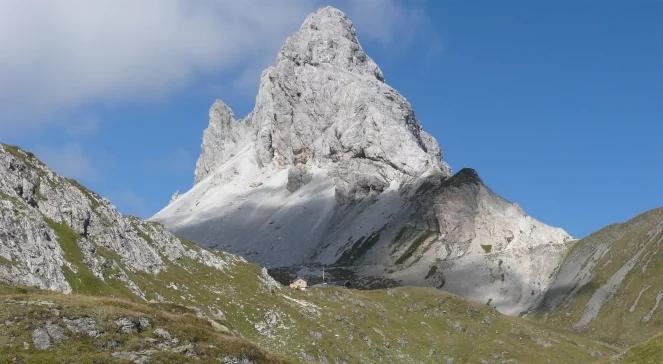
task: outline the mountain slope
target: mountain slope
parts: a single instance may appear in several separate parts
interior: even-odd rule
[[[385,82],[382,72],[360,46],[352,23],[341,11],[327,6],[308,16],[299,30],[286,40],[274,64],[263,72],[254,110],[245,119],[237,120],[229,107],[218,100],[211,106],[209,126],[203,134],[202,152],[196,166],[195,187],[172,202],[152,218],[174,232],[212,248],[231,251],[268,267],[293,267],[325,264],[344,269],[359,277],[375,277],[401,283],[437,287],[495,307],[508,314],[519,314],[537,303],[571,239],[563,230],[550,227],[528,216],[522,209],[492,193],[472,170],[463,170],[453,176],[435,139],[423,130],[407,100]],[[316,274],[315,269],[305,268],[309,274]]]
[[[65,293],[80,292],[78,286],[95,285],[95,292],[127,291],[138,297],[147,298],[147,293],[140,289],[132,277],[143,274],[157,274],[165,270],[170,265],[185,259],[219,270],[240,259],[229,255],[214,254],[194,246],[170,234],[160,225],[121,215],[110,202],[83,187],[75,181],[58,176],[32,155],[12,146],[0,145],[0,221],[3,228],[0,232],[0,256],[4,264],[0,265],[0,281],[38,287]]]
[[[623,345],[632,345],[660,333],[663,315],[659,305],[663,297],[663,207],[640,215],[625,223],[611,225],[576,243],[556,272],[554,281],[538,309],[539,314],[549,323],[583,332],[608,342]]]
[[[196,360],[231,363],[268,362],[396,362],[400,363],[479,362],[577,362],[616,355],[614,348],[563,330],[551,330],[533,320],[503,316],[488,306],[468,303],[453,295],[433,289],[406,287],[386,290],[356,291],[334,286],[316,287],[303,292],[282,287],[257,266],[227,253],[212,253],[167,232],[158,224],[120,215],[110,203],[71,180],[57,176],[31,154],[0,143],[0,280],[7,285],[0,285],[0,359],[31,362],[52,361],[182,362]],[[23,285],[37,286],[62,294],[27,288]]]
[[[637,344],[630,348],[617,359],[622,361],[623,363],[632,364],[659,364],[663,359],[663,338],[660,334],[644,342]]]
[[[184,307],[166,304],[149,304],[125,299],[59,294],[20,287],[0,286],[0,321],[4,323],[0,327],[0,362],[55,363],[70,363],[74,362],[93,363],[130,362],[179,363],[196,361],[229,363],[245,363],[249,362],[278,363],[286,361],[266,352],[247,340],[221,332],[209,322],[197,316],[195,311]]]

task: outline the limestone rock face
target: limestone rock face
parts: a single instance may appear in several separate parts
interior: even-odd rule
[[[464,170],[453,176],[435,139],[424,130],[407,100],[387,84],[379,67],[362,49],[351,21],[340,11],[327,6],[307,17],[300,29],[286,40],[273,65],[263,72],[254,110],[246,117],[237,121],[229,107],[217,100],[211,108],[209,127],[204,131],[202,151],[196,167],[194,188],[173,201],[152,218],[176,232],[210,247],[232,251],[269,267],[294,266],[320,263],[346,268],[360,275],[385,277],[404,283],[439,287],[494,306],[509,314],[524,311],[547,286],[548,278],[571,239],[563,230],[549,227],[527,216],[517,205],[507,202],[486,188],[474,171]]]
[[[201,249],[189,247],[159,224],[145,222],[137,218],[123,216],[106,200],[83,187],[75,181],[64,178],[54,173],[31,154],[14,147],[0,144],[0,282],[26,285],[68,293],[73,289],[65,273],[79,274],[81,270],[88,270],[101,281],[105,279],[103,271],[108,268],[110,255],[119,256],[123,264],[113,268],[118,279],[124,282],[136,295],[141,296],[136,286],[129,278],[127,273],[142,273],[155,274],[167,269],[167,264],[186,257],[218,269],[223,269],[224,263],[220,257]]]
[[[382,174],[383,184],[403,176],[417,176],[429,170],[449,175],[450,169],[440,160],[441,152],[435,140],[421,128],[409,103],[396,91],[387,85],[379,68],[366,54],[357,40],[354,27],[348,18],[337,9],[327,7],[309,16],[299,30],[287,39],[277,57],[276,63],[263,72],[254,110],[246,119],[237,121],[229,107],[217,100],[210,109],[210,124],[203,137],[202,152],[197,164],[195,178],[199,182],[251,144],[259,167],[276,166],[284,168],[300,164],[310,164],[336,170],[347,178],[338,180],[340,184],[350,183],[356,168],[368,168]]]

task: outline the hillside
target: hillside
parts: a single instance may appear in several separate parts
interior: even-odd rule
[[[0,289],[0,322],[0,362],[55,363],[79,362],[83,363],[132,362],[178,363],[199,360],[206,362],[237,363],[255,362],[280,363],[285,361],[265,352],[252,343],[217,327],[197,316],[196,311],[185,307],[171,304],[149,304],[128,299],[60,294],[21,287],[2,285]]]
[[[573,362],[608,357],[617,353],[615,349],[563,330],[549,329],[535,321],[501,315],[491,307],[469,303],[458,297],[435,289],[408,287],[370,291],[359,291],[333,286],[323,286],[301,291],[284,288],[267,275],[265,270],[238,257],[222,252],[212,253],[188,241],[173,236],[158,224],[120,215],[109,202],[71,180],[58,176],[31,154],[7,145],[0,145],[0,280],[6,284],[0,291],[3,309],[0,330],[0,349],[5,357],[37,363],[44,358],[61,359],[73,357],[89,363],[97,359],[163,362],[177,362],[194,356],[206,360],[214,358],[232,362],[362,362],[434,363],[445,362]],[[60,293],[24,288],[27,284]],[[143,264],[153,252],[152,265]]]
[[[416,288],[401,288],[368,292],[349,291],[338,287],[328,287],[301,292],[295,291],[255,294],[239,291],[239,297],[218,296],[213,307],[225,309],[223,320],[211,322],[200,318],[196,305],[187,307],[171,303],[147,303],[129,299],[60,294],[15,287],[1,287],[0,295],[4,310],[0,313],[0,356],[12,360],[63,362],[125,361],[160,363],[219,359],[224,363],[320,362],[459,363],[545,363],[578,362],[606,359],[615,354],[613,349],[573,334],[547,330],[532,322],[504,316],[491,309],[466,303],[457,298],[432,289]],[[221,325],[231,328],[232,334]]]
[[[662,332],[663,315],[659,305],[663,295],[663,209],[655,209],[642,214],[625,223],[611,225],[577,242],[565,258],[555,275],[555,280],[538,310],[538,316],[550,324],[575,330],[604,341],[623,346],[633,345]]]

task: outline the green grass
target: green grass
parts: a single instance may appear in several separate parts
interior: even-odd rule
[[[347,266],[355,264],[376,244],[379,240],[380,236],[379,232],[375,232],[367,238],[362,237],[355,242],[350,249],[345,251],[335,264],[335,265],[340,266]]]
[[[333,286],[298,291],[285,288],[270,291],[259,279],[260,267],[233,259],[229,255],[218,253],[229,262],[225,270],[219,271],[185,257],[167,264],[159,274],[125,271],[128,276],[144,293],[147,299],[165,303],[147,304],[129,292],[119,280],[110,279],[116,272],[109,268],[104,271],[105,281],[95,277],[87,267],[79,246],[77,234],[64,225],[47,219],[48,224],[56,234],[65,256],[77,272],[65,268],[66,277],[76,294],[70,296],[54,295],[30,289],[24,292],[0,292],[9,295],[36,297],[40,295],[57,297],[63,315],[80,314],[93,315],[110,324],[118,312],[142,314],[155,318],[172,315],[190,320],[199,313],[215,319],[215,330],[224,338],[231,336],[258,353],[272,353],[266,358],[284,358],[289,361],[302,363],[341,360],[348,362],[445,362],[447,358],[454,358],[455,362],[505,361],[510,360],[529,363],[564,362],[580,362],[590,360],[592,351],[600,351],[610,355],[617,354],[614,350],[594,340],[531,320],[503,316],[491,308],[469,302],[435,289],[407,287],[386,290],[360,291]],[[101,343],[81,337],[76,343],[55,349],[54,359],[69,357],[85,362],[107,361],[109,353],[95,351]],[[201,343],[201,356],[210,340],[209,327],[176,329],[177,322],[164,321],[161,325],[195,343]],[[27,361],[40,361],[47,355],[32,349],[25,352],[19,347],[5,346],[0,357],[18,356]],[[122,258],[114,252],[97,245],[95,255],[122,266]],[[150,332],[120,342],[123,350],[133,350],[140,347]],[[31,343],[30,332],[35,328],[29,325],[10,335]],[[378,237],[358,241],[354,257]],[[177,354],[161,353],[157,361],[178,362]],[[270,312],[277,313],[276,323],[263,330]],[[426,234],[422,232],[408,248],[422,245]],[[24,316],[35,322],[41,322],[39,317],[28,312],[15,314]],[[182,240],[188,249],[201,249],[193,243]],[[541,341],[553,343],[550,347],[540,346]],[[0,349],[4,334],[0,331]]]
[[[166,265],[166,269],[156,275],[126,272],[146,295],[148,300],[165,299],[167,304],[146,304],[130,294],[125,298],[108,298],[110,294],[118,294],[117,288],[88,276],[92,273],[82,268],[83,256],[77,248],[76,234],[66,227],[51,221],[49,225],[56,231],[66,257],[79,271],[68,277],[75,291],[92,295],[57,295],[30,289],[20,293],[9,287],[1,294],[57,301],[62,316],[93,315],[112,328],[112,322],[118,315],[149,316],[164,327],[191,342],[198,343],[202,354],[212,340],[208,325],[195,318],[195,311],[200,310],[211,317],[215,311],[222,311],[225,317],[215,319],[221,340],[238,340],[235,345],[274,361],[278,358],[300,363],[340,360],[348,362],[443,362],[448,358],[454,358],[456,362],[504,361],[511,360],[530,363],[563,362],[580,362],[591,360],[591,351],[602,351],[608,355],[617,354],[601,344],[566,331],[549,330],[537,322],[520,318],[506,317],[483,305],[469,303],[452,295],[434,289],[407,287],[386,290],[360,291],[333,286],[299,291],[284,288],[270,292],[258,279],[260,268],[252,264],[236,261],[221,272],[187,258]],[[54,363],[69,357],[84,362],[107,361],[109,352],[96,352],[100,342],[81,338],[70,345],[58,346],[52,356]],[[0,349],[0,357],[19,357],[26,361],[38,362],[46,358],[47,354],[31,349],[26,352],[19,346]],[[146,331],[121,342],[121,350],[136,350],[151,333]],[[278,312],[277,324],[269,329],[267,336],[256,329],[269,312]],[[19,337],[15,342],[31,342],[30,334],[35,326],[20,326],[11,336]],[[10,307],[11,315],[29,318],[26,322],[42,322],[46,317],[27,312],[22,313]],[[97,253],[104,258],[121,263],[120,256],[98,246]],[[164,362],[183,360],[165,353],[157,359]],[[542,347],[536,341],[549,340],[554,344],[550,347]],[[240,350],[229,344],[219,345],[220,350]],[[305,308],[294,299],[316,308]],[[0,330],[0,337],[9,337]]]
[[[593,270],[592,278],[571,300],[544,317],[540,314],[540,319],[553,326],[569,329],[580,319],[591,296],[602,286],[644,246],[645,253],[633,269],[629,272],[611,297],[604,303],[596,319],[591,322],[583,334],[601,341],[620,347],[628,347],[643,341],[663,331],[663,307],[659,307],[648,322],[642,321],[655,305],[656,296],[663,286],[663,234],[652,235],[658,225],[663,219],[663,209],[656,209],[641,215],[625,223],[611,225],[576,243],[566,258],[571,259],[601,244],[610,244],[610,249],[598,262]],[[643,293],[633,311],[630,310],[641,290],[646,284],[652,287]]]
[[[362,291],[330,286],[299,291],[286,288],[270,289],[259,279],[260,267],[218,252],[228,264],[221,272],[186,257],[171,262],[164,259],[165,267],[157,274],[133,271],[124,265],[122,257],[92,241],[92,257],[105,261],[102,280],[93,274],[81,249],[82,238],[67,225],[46,219],[46,223],[55,233],[63,253],[71,268],[63,267],[66,278],[74,291],[73,295],[59,295],[27,288],[0,287],[0,323],[20,317],[16,324],[0,326],[0,358],[21,362],[109,362],[111,351],[132,351],[147,347],[155,327],[163,327],[185,342],[193,343],[205,363],[224,353],[233,353],[253,358],[260,362],[279,362],[283,360],[300,363],[344,361],[350,363],[376,362],[407,363],[440,363],[452,357],[456,363],[496,362],[561,363],[592,361],[591,352],[601,351],[607,356],[617,354],[616,350],[592,338],[587,338],[556,326],[528,319],[502,316],[490,307],[471,303],[439,290],[415,287]],[[32,343],[31,332],[46,321],[79,316],[95,317],[109,335],[100,340],[78,336],[48,352],[23,348],[23,342]],[[403,226],[394,240],[400,263],[407,263],[420,250],[432,233]],[[129,336],[118,333],[112,322],[120,316],[149,317],[154,324],[151,329]],[[343,264],[357,264],[381,238],[376,233],[356,240],[339,261]],[[145,241],[152,244],[151,229],[157,227],[135,219],[130,222]],[[124,273],[144,294],[149,304],[132,294],[116,276]],[[186,358],[162,351],[153,358],[156,362],[185,362]],[[107,340],[116,340],[119,345],[115,350],[104,349]],[[35,302],[54,301],[57,312]],[[185,248],[199,250],[194,243],[182,239]]]
[[[42,167],[45,165],[31,152],[27,152],[16,146],[5,144],[0,143],[4,150],[11,154],[18,159],[29,165],[31,167]],[[42,168],[36,168],[40,170]]]
[[[281,363],[286,361],[261,349],[253,343],[235,335],[219,332],[207,321],[199,318],[185,307],[149,304],[126,300],[76,295],[62,295],[26,288],[19,292],[16,287],[0,286],[0,300],[3,308],[0,312],[0,321],[6,323],[0,326],[0,363],[11,362],[47,363],[69,363],[73,362],[92,363],[122,362],[112,357],[112,352],[127,351],[137,351],[156,348],[154,329],[164,329],[179,340],[178,345],[192,343],[196,355],[204,362],[213,362],[218,358],[229,356],[254,360],[259,363]],[[32,345],[32,331],[45,325],[47,321],[57,325],[64,329],[69,338],[47,350],[39,350]],[[93,318],[98,328],[103,334],[96,338],[69,332],[62,318]],[[139,318],[144,317],[149,319],[151,327],[143,331],[128,334],[120,331],[114,321],[121,317]],[[186,355],[161,350],[150,358],[151,362],[168,363],[179,363],[192,361]],[[55,309],[60,315],[54,316]],[[24,347],[24,342],[28,344],[28,349]],[[114,347],[108,346],[112,341]]]
[[[5,257],[0,255],[0,265],[12,265],[13,262]]]
[[[50,219],[44,218],[48,225],[56,234],[65,259],[75,268],[75,272],[67,266],[63,266],[63,272],[74,293],[114,297],[117,296],[124,297],[133,296],[122,282],[112,279],[102,280],[93,274],[84,261],[84,257],[80,248],[77,242],[78,238],[77,234],[64,224],[58,223]],[[102,247],[97,247],[98,252],[101,256],[112,257],[119,260],[119,256]]]
[[[391,244],[391,254],[394,254],[401,246],[414,229],[411,225],[405,225],[401,227],[401,228],[395,236]]]
[[[23,160],[26,158],[27,154],[22,151],[21,149],[16,146],[5,144],[0,144],[6,151],[13,155],[17,158],[21,158],[19,159]]]
[[[492,245],[488,244],[486,245],[482,244],[481,247],[484,251],[486,253],[490,253],[492,250]]]
[[[659,364],[663,362],[663,340],[660,335],[655,337],[631,348],[623,355],[623,363],[632,364]]]
[[[404,253],[396,260],[395,264],[402,264],[408,260],[421,245],[435,233],[431,231],[424,231],[420,232],[408,247]]]

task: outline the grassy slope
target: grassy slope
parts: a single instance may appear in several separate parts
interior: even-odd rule
[[[235,336],[219,332],[208,322],[199,318],[190,310],[179,306],[159,304],[148,304],[124,299],[75,295],[63,295],[49,292],[17,287],[0,286],[0,323],[0,362],[72,363],[126,362],[112,357],[111,352],[150,350],[164,340],[154,333],[156,329],[163,329],[179,341],[171,345],[174,350],[161,350],[151,355],[152,361],[162,363],[177,363],[187,360],[192,353],[207,362],[221,358],[246,358],[269,363],[283,362],[279,358],[265,352],[250,342]],[[61,327],[67,338],[49,350],[40,350],[31,345],[33,331],[46,326],[47,322]],[[104,334],[92,338],[84,333],[75,333],[66,329],[65,319],[92,318],[97,324],[97,329]],[[127,334],[120,331],[115,321],[121,317],[149,319],[150,328]],[[185,347],[190,344],[194,346],[187,352],[178,352],[177,348]]]
[[[492,362],[509,359],[530,363],[590,361],[592,352],[602,352],[606,357],[615,353],[611,349],[576,335],[544,328],[535,322],[502,316],[490,308],[468,303],[451,295],[432,289],[406,287],[388,290],[356,291],[338,287],[324,287],[303,292],[283,289],[269,291],[257,279],[259,268],[247,263],[238,263],[230,272],[222,273],[184,260],[181,267],[173,265],[168,271],[155,276],[136,276],[136,282],[151,295],[158,293],[173,304],[145,304],[134,298],[118,299],[98,298],[77,295],[65,296],[46,293],[32,293],[34,300],[43,299],[58,302],[62,312],[77,311],[102,313],[111,320],[119,314],[105,314],[117,310],[139,311],[152,317],[170,317],[169,308],[179,309],[184,306],[200,307],[209,312],[220,310],[226,315],[220,323],[247,341],[239,341],[251,349],[249,341],[268,351],[294,362],[308,362],[329,359],[340,359],[350,362],[442,362],[448,358],[454,358],[456,362],[478,362],[482,359]],[[59,356],[85,352],[92,347],[89,340],[59,349]],[[212,330],[197,333],[203,343],[214,342]],[[129,350],[140,346],[138,338],[127,343]],[[28,343],[30,326],[21,334]],[[11,353],[21,352],[20,346],[15,346]],[[166,288],[173,282],[179,289]],[[23,312],[14,316],[27,317]]]
[[[662,362],[663,354],[663,335],[658,335],[640,344],[634,346],[627,351],[622,357],[624,363],[633,364],[659,364]]]
[[[547,323],[553,326],[569,329],[580,319],[587,303],[595,291],[609,280],[612,275],[618,270],[645,245],[645,252],[637,264],[626,276],[614,294],[602,307],[597,318],[590,323],[584,334],[599,340],[621,347],[628,347],[663,332],[663,306],[658,308],[647,322],[643,320],[655,306],[656,297],[659,292],[663,292],[663,233],[652,237],[648,234],[663,220],[663,209],[656,209],[641,215],[626,223],[612,225],[578,242],[574,248],[575,251],[608,241],[614,241],[613,247],[598,263],[591,281],[569,302],[561,306],[546,318]],[[641,290],[647,286],[651,286],[641,296],[633,311],[630,310]]]

